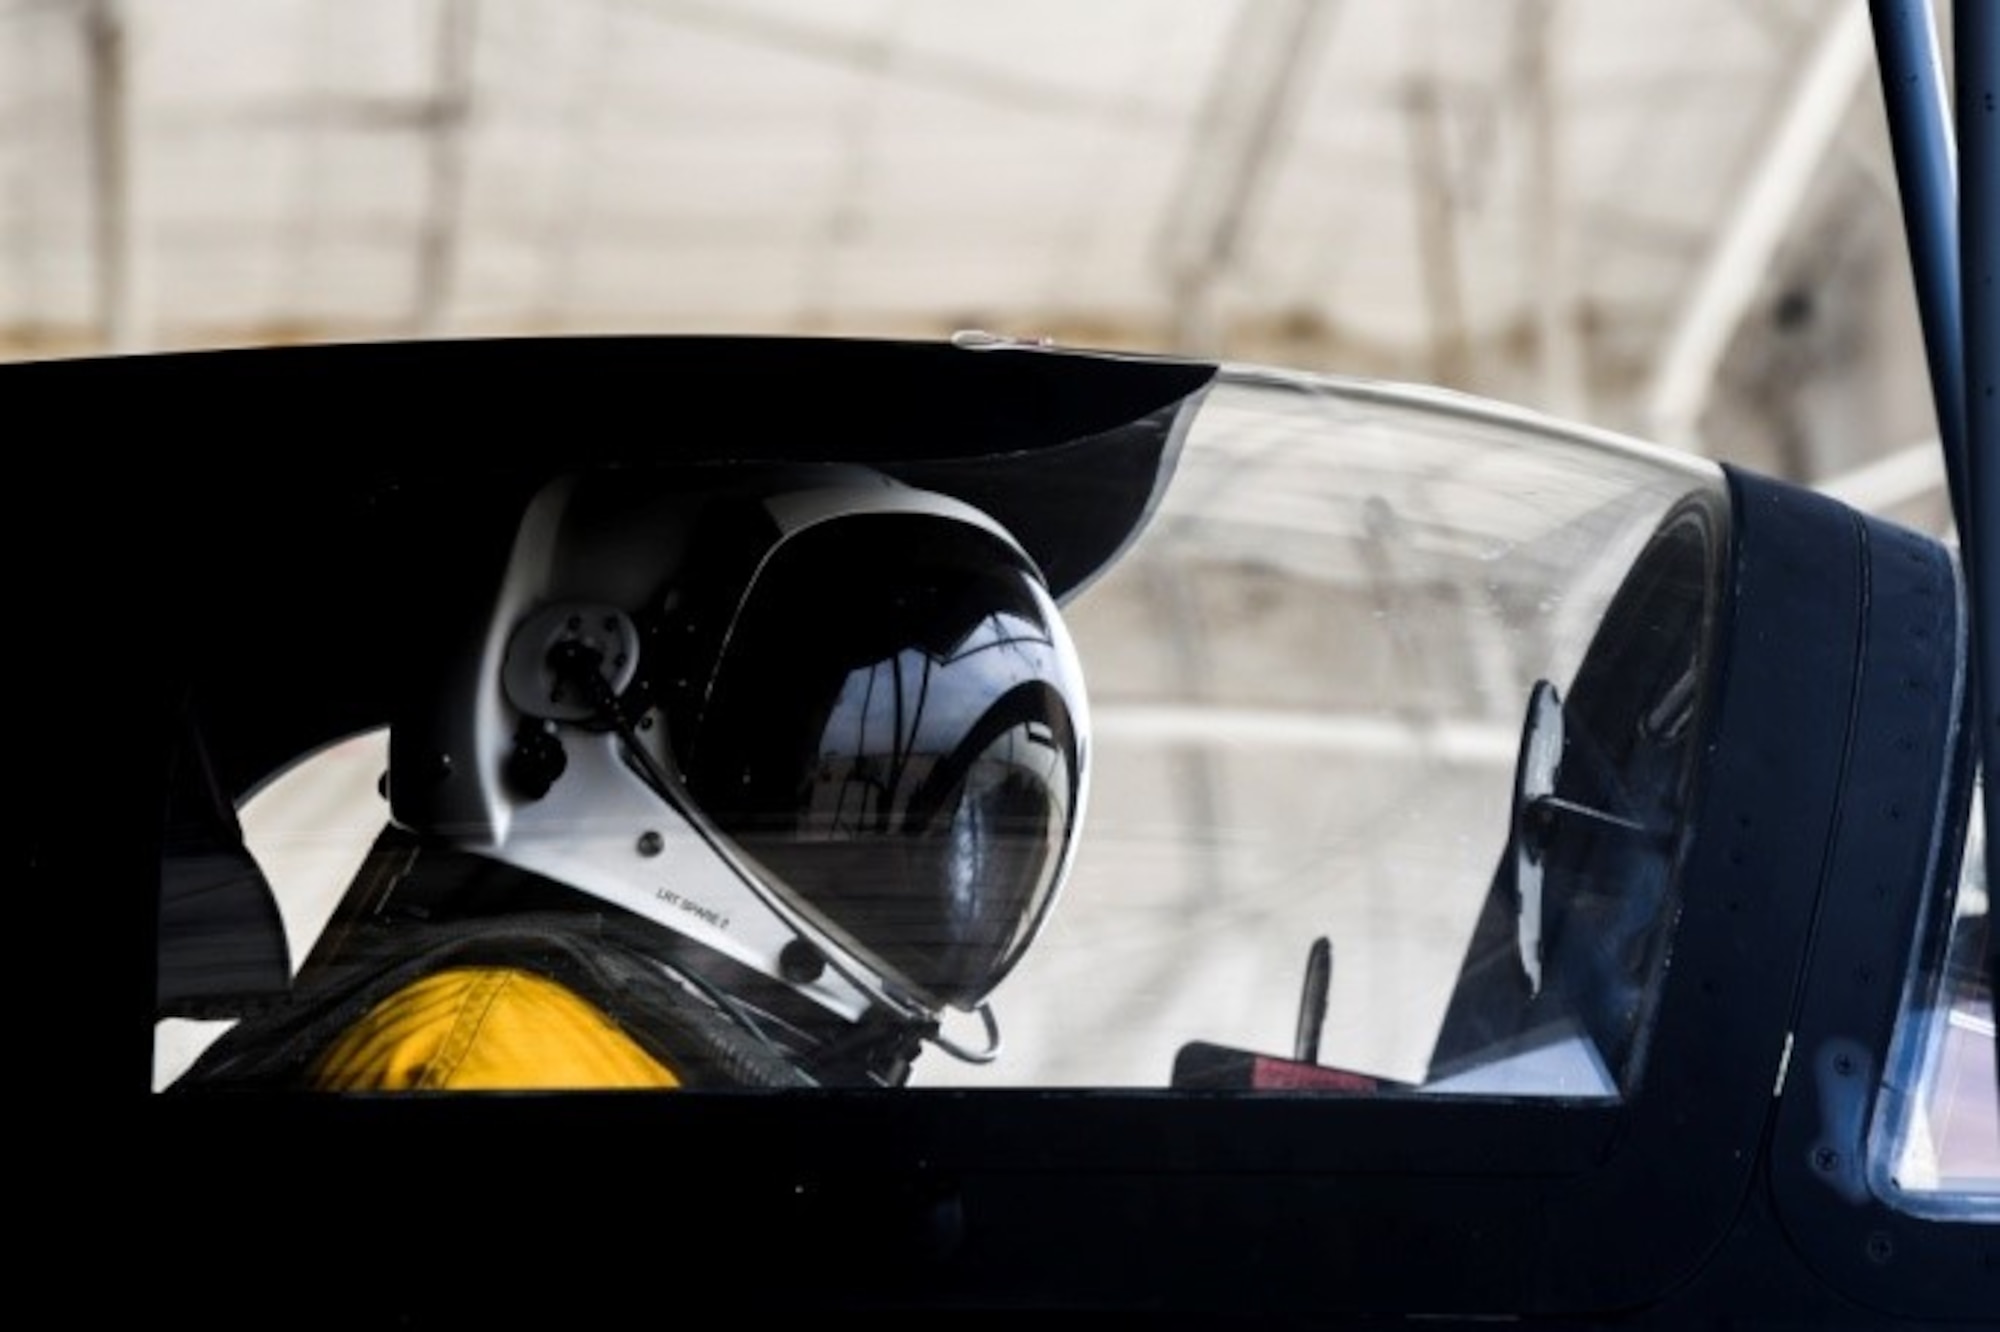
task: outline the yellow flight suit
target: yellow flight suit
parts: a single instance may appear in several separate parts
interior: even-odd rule
[[[316,1090],[347,1092],[435,1090],[537,1090],[677,1087],[681,1081],[672,1070],[654,1059],[601,1012],[564,987],[531,972],[509,968],[463,967],[432,973],[398,990],[349,1027],[313,1064],[309,1081]]]

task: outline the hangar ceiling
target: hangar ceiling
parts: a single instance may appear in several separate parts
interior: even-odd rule
[[[1940,515],[1930,409],[1864,0],[838,0],[0,0],[0,355],[10,357],[362,337],[628,331],[939,335],[970,326],[1091,346],[1187,352],[1459,387],[1836,487],[1929,525]]]

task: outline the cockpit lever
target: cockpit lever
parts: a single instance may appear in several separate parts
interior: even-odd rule
[[[1319,937],[1310,945],[1295,1041],[1294,1059],[1303,1063],[1316,1063],[1329,999],[1332,956],[1330,941],[1325,937]]]

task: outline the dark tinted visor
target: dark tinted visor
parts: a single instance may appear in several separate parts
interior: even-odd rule
[[[988,530],[944,516],[870,513],[826,520],[791,537],[766,559],[727,632],[690,732],[675,737],[685,777],[705,813],[780,883],[879,964],[931,1001],[971,1008],[1007,973],[1046,912],[1066,866],[1083,784],[1083,684],[1058,610],[1026,557]]]

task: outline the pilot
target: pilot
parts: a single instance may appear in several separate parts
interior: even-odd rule
[[[1000,1036],[987,998],[1027,949],[1065,881],[1086,799],[1090,731],[1081,668],[1057,603],[1035,560],[1007,528],[973,503],[860,466],[770,464],[644,479],[613,471],[560,477],[534,492],[465,621],[412,659],[388,736],[387,821],[284,998],[246,1016],[196,1060],[176,1088],[261,1087],[372,1091],[899,1085],[927,1045],[975,1062],[992,1058]]]

